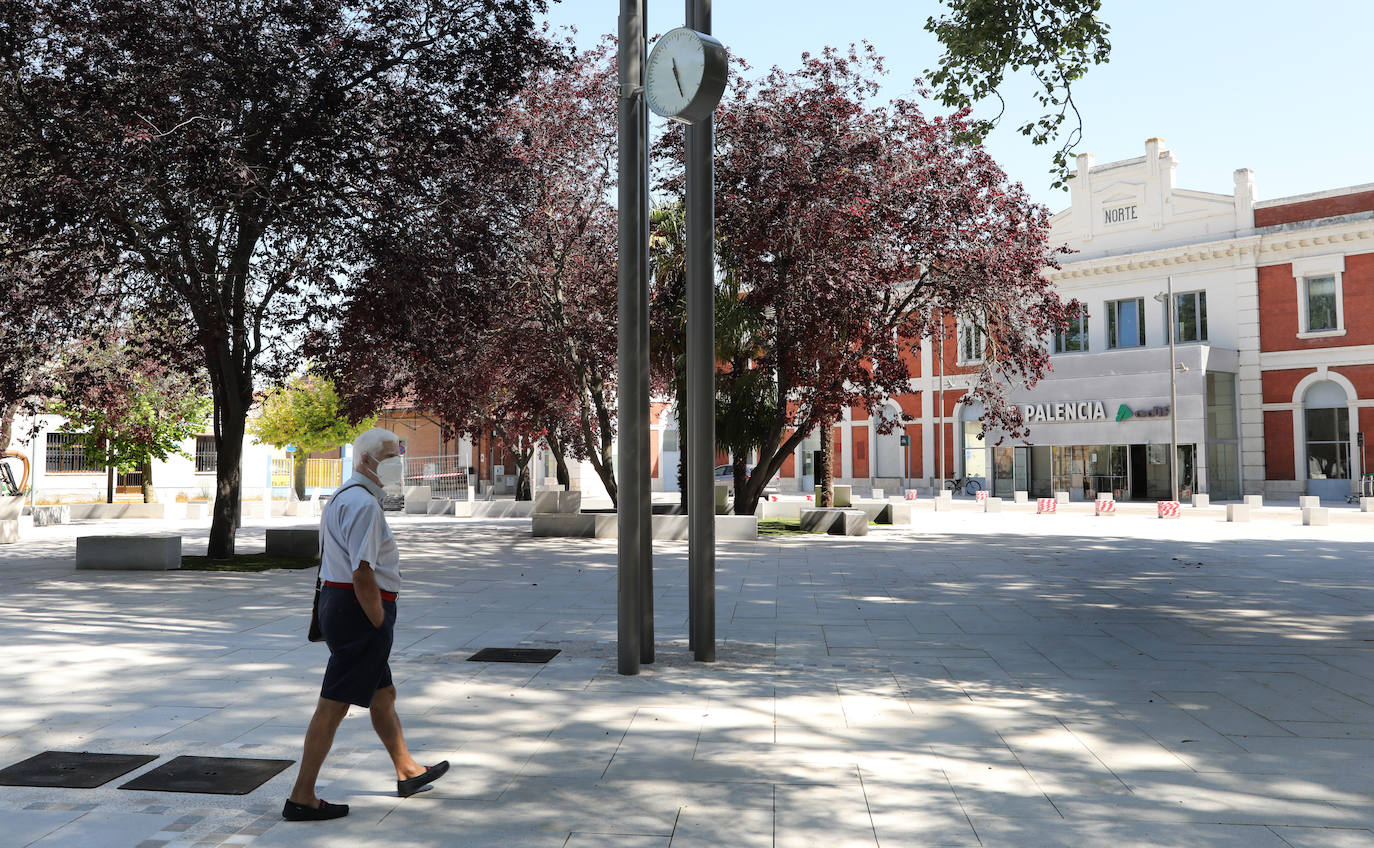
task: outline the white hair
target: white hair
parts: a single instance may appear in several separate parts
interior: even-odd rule
[[[400,442],[399,437],[391,431],[381,428],[373,428],[362,433],[353,441],[353,466],[355,470],[360,468],[365,457],[370,456],[375,460],[380,460],[380,454],[386,445],[394,445],[399,449]]]

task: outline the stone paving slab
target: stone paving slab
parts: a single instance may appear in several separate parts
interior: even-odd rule
[[[985,514],[971,510],[914,513],[911,527],[877,528],[866,538],[808,537],[721,544],[717,568],[718,663],[693,664],[686,649],[685,544],[656,545],[657,661],[632,678],[615,674],[615,543],[529,538],[529,519],[474,520],[435,516],[394,517],[405,577],[393,664],[407,736],[421,760],[451,759],[455,770],[430,790],[403,800],[363,710],[346,718],[320,782],[321,794],[353,806],[347,820],[320,825],[285,823],[278,816],[295,767],[245,797],[14,787],[0,788],[0,846],[79,845],[143,848],[373,844],[405,846],[1113,846],[1374,846],[1374,525],[1351,517],[1317,529],[1278,519],[1234,525],[1201,509],[1178,523],[1125,512],[1107,523],[1088,515]],[[126,520],[41,527],[0,554],[0,698],[0,758],[6,765],[47,749],[153,753],[160,763],[180,754],[297,759],[327,651],[304,641],[314,572],[105,574],[73,570],[77,535],[154,532],[165,522]],[[480,647],[557,647],[562,653],[543,666],[467,663]],[[204,552],[207,522],[178,522],[188,554]],[[268,520],[241,530],[240,549],[262,549]]]

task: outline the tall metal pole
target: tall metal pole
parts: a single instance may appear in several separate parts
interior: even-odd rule
[[[1170,375],[1170,394],[1171,447],[1170,474],[1171,500],[1179,501],[1178,458],[1177,395],[1176,384],[1177,366],[1175,352],[1176,321],[1174,296],[1171,275],[1167,279],[1167,309],[1169,341]]]
[[[938,337],[937,372],[937,412],[936,417],[937,427],[936,436],[938,479],[935,483],[935,496],[939,496],[944,487],[945,474],[944,453],[944,381],[943,377],[944,355],[944,328],[943,313],[941,312]]]
[[[649,283],[649,222],[650,218],[649,179],[649,111],[645,97],[641,95],[639,102],[639,207],[642,223],[637,230],[640,241],[638,281],[640,281],[638,359],[642,366],[637,376],[636,395],[639,412],[634,424],[640,459],[634,468],[639,495],[640,537],[640,657],[642,663],[653,663],[655,659],[654,641],[652,495],[650,456],[650,377],[648,367],[650,356]],[[641,38],[647,38],[647,0],[640,0]],[[641,64],[647,61],[646,44],[641,40]],[[646,78],[641,74],[642,86]]]
[[[714,458],[715,453],[714,386],[714,251],[713,120],[709,118],[688,127],[686,153],[686,238],[688,443],[689,632],[692,651],[696,661],[711,662],[716,659],[715,632],[715,547]],[[686,27],[711,35],[711,0],[686,0]]]
[[[618,327],[618,408],[617,493],[618,517],[618,672],[625,675],[638,674],[642,656],[644,577],[649,565],[644,560],[644,536],[650,519],[644,502],[649,496],[648,486],[642,484],[640,471],[648,466],[647,439],[641,439],[649,413],[647,357],[641,355],[641,339],[646,331],[647,276],[643,248],[645,243],[647,191],[644,138],[644,61],[645,57],[644,0],[621,0],[619,23],[619,90]]]

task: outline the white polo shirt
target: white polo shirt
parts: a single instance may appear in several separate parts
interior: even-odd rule
[[[342,583],[352,583],[354,573],[362,562],[367,562],[374,570],[379,588],[392,592],[400,592],[399,553],[380,502],[384,489],[357,472],[345,483],[346,491],[331,497],[323,514],[320,527],[321,576],[324,580]]]

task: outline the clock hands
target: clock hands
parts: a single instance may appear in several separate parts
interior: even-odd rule
[[[680,96],[685,97],[678,69],[676,58],[672,58],[672,65],[673,75],[679,91]]]

